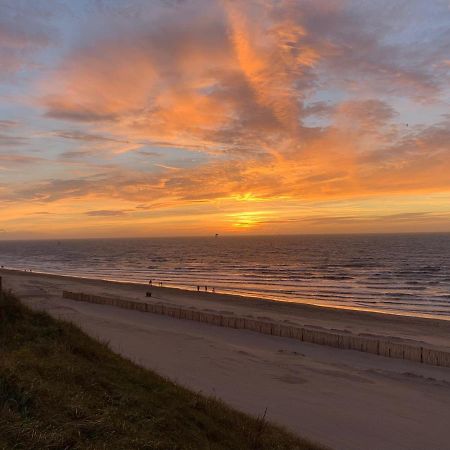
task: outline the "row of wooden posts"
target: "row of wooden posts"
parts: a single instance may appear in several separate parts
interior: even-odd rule
[[[438,366],[450,367],[450,352],[443,351],[425,347],[405,344],[379,339],[317,330],[280,323],[230,315],[219,314],[192,309],[166,305],[161,303],[151,303],[65,291],[63,291],[63,297],[68,299],[98,304],[115,306],[121,308],[169,316],[179,319],[191,320],[224,327],[248,330],[275,336],[297,339],[305,342],[323,345],[346,350],[355,350],[387,357],[402,359]]]

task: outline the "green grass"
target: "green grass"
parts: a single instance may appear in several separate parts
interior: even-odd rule
[[[96,341],[71,324],[53,319],[48,314],[31,311],[10,295],[6,295],[0,306],[0,449],[221,449],[316,449],[320,448],[266,422],[263,418],[253,418],[231,409],[219,401],[190,391],[138,366],[114,353],[106,345]]]

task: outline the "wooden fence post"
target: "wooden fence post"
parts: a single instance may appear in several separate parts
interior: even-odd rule
[[[4,317],[3,310],[3,297],[2,282],[2,278],[0,275],[0,320],[3,320],[3,315]]]

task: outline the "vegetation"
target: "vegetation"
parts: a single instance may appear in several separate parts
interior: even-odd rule
[[[263,418],[255,419],[231,409],[219,401],[187,390],[115,354],[105,345],[90,338],[72,324],[56,320],[44,313],[31,311],[10,295],[6,295],[0,305],[0,449],[224,449],[303,449],[318,450],[317,446],[300,439],[279,428],[269,424]]]

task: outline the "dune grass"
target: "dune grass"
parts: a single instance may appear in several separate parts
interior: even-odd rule
[[[232,409],[218,401],[187,390],[113,353],[107,346],[92,339],[74,325],[54,319],[46,314],[30,310],[11,295],[5,295],[0,304],[0,449],[229,449],[291,449],[318,450],[318,447],[266,422],[263,418],[253,418]]]

